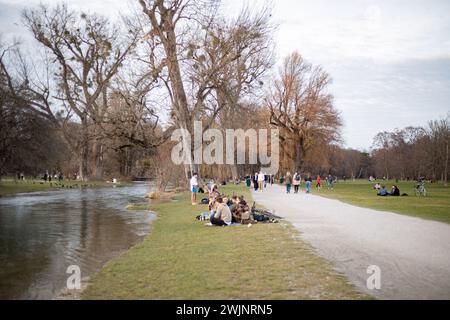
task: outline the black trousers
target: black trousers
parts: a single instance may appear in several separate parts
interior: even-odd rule
[[[210,217],[210,220],[211,224],[219,226],[222,226],[227,225],[224,221],[218,218],[215,218],[214,215]]]

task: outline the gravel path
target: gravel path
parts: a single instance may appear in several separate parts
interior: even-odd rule
[[[357,207],[338,201],[306,193],[301,189],[298,194],[286,194],[283,186],[274,185],[261,192],[252,192],[256,202],[275,212],[289,221],[302,233],[302,237],[314,247],[320,255],[333,262],[336,270],[346,275],[351,282],[360,290],[381,299],[450,299],[450,225],[392,213]],[[366,283],[369,276],[366,269],[371,265],[377,265],[381,271],[381,288],[369,290]]]

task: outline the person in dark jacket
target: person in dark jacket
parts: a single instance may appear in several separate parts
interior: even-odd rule
[[[246,178],[246,184],[249,189],[251,187],[251,183],[252,183],[250,175],[247,175]]]
[[[252,176],[252,179],[255,192],[256,191],[258,191],[258,173],[254,173],[256,174]]]
[[[292,177],[290,173],[291,172],[287,172],[285,179],[286,189],[286,193],[288,193],[289,194],[291,189],[292,181]]]
[[[395,185],[393,185],[391,189],[391,191],[390,195],[393,196],[400,196],[400,192],[399,188]]]

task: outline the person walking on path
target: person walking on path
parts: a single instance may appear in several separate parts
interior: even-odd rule
[[[289,194],[291,190],[292,181],[292,177],[290,173],[291,172],[287,172],[285,179],[286,185],[286,193],[288,193]]]
[[[293,177],[293,183],[294,189],[294,193],[298,193],[301,180],[301,177],[299,173],[295,172],[294,176]]]
[[[260,171],[257,177],[258,181],[258,189],[260,189],[260,191],[263,191],[265,182],[265,176],[263,172],[261,171]]]
[[[311,191],[312,178],[309,176],[305,179],[306,193],[310,193]]]
[[[198,190],[198,186],[197,173],[193,173],[193,175],[190,180],[191,199],[191,201],[192,205],[196,205],[196,194]]]
[[[256,173],[252,176],[252,180],[255,192],[256,191],[258,191],[258,173]]]

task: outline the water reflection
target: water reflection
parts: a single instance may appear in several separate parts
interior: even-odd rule
[[[98,270],[108,260],[140,241],[148,233],[153,215],[143,211],[129,211],[125,209],[127,203],[142,201],[143,196],[151,186],[143,183],[136,183],[129,187],[71,190],[25,194],[0,199],[0,299],[50,299],[65,286],[67,277],[66,270],[69,265],[80,265],[82,277],[87,276]]]

